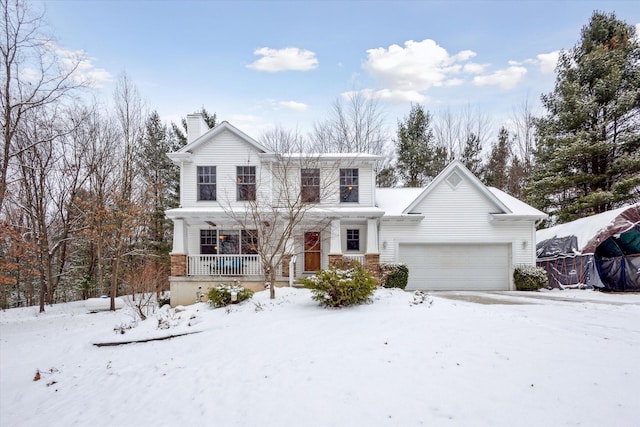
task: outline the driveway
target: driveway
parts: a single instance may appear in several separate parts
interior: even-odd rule
[[[527,304],[543,304],[547,302],[560,302],[589,303],[613,305],[640,305],[640,293],[606,293],[597,291],[573,289],[567,290],[543,290],[536,292],[512,291],[428,291],[429,296],[489,305],[494,304],[510,305]]]

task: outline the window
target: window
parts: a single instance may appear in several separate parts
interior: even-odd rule
[[[359,251],[360,249],[359,241],[360,243],[359,236],[359,229],[347,229],[346,231],[347,245],[347,250],[354,250]]]
[[[340,169],[340,202],[358,202],[358,169]]]
[[[254,201],[256,194],[256,171],[255,166],[237,166],[237,201]]]
[[[207,230],[200,230],[200,254],[218,255],[235,254],[257,254],[258,240],[256,230],[241,231],[235,230],[205,229]]]
[[[219,230],[218,238],[219,248],[219,254],[238,254],[240,249],[239,244],[239,238],[238,231],[231,231]]]
[[[320,202],[320,169],[301,169],[301,196],[302,202],[309,203],[316,203]]]
[[[212,230],[200,230],[200,254],[217,254],[217,248],[218,250],[217,241],[217,234],[216,230]]]
[[[216,201],[216,166],[198,166],[197,169],[198,196],[198,200],[207,200]]]
[[[241,249],[243,254],[257,254],[258,243],[258,239],[256,230],[241,230],[241,237],[242,247]]]

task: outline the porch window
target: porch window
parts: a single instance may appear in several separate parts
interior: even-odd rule
[[[238,231],[230,231],[220,230],[218,235],[219,249],[219,254],[238,254],[240,249],[239,244],[239,238]]]
[[[347,246],[347,250],[350,250],[359,251],[360,249],[359,229],[348,229],[346,230]]]
[[[316,203],[320,202],[320,169],[316,168],[312,169],[301,169],[301,198],[302,202],[307,203]]]
[[[340,202],[359,202],[358,187],[358,168],[350,168],[348,169],[340,169]]]
[[[218,247],[217,242],[217,234],[216,230],[212,230],[208,229],[209,230],[200,230],[200,253],[209,255],[218,253],[217,251]]]
[[[258,241],[257,232],[254,230],[231,230],[207,229],[205,230],[200,230],[200,254],[207,255],[249,254],[257,254]]]
[[[256,170],[255,166],[237,166],[237,201],[254,201],[256,194]]]
[[[216,201],[216,166],[197,166],[197,172],[198,200],[207,201]]]
[[[241,230],[241,241],[242,247],[241,249],[243,254],[257,254],[258,242],[258,238],[256,230]]]

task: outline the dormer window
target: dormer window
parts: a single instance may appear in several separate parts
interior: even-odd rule
[[[216,201],[216,166],[197,166],[198,200],[201,201]]]
[[[353,202],[357,203],[359,201],[358,180],[358,168],[350,168],[348,169],[340,169],[340,202]]]
[[[320,169],[316,168],[312,169],[301,169],[301,198],[302,202],[307,203],[316,203],[320,202]]]
[[[256,195],[256,170],[255,166],[237,166],[237,201],[255,201]]]

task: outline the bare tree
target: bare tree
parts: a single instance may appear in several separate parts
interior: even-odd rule
[[[523,168],[525,176],[529,174],[533,165],[535,145],[536,133],[535,117],[528,96],[526,96],[518,108],[513,110],[512,118],[514,125],[513,133],[516,151],[512,154],[519,158]]]
[[[245,243],[252,245],[262,264],[265,286],[269,286],[271,299],[275,298],[275,282],[278,270],[286,258],[296,254],[295,236],[301,233],[303,225],[315,230],[320,231],[331,225],[326,212],[313,213],[321,201],[330,199],[337,190],[336,180],[339,161],[322,161],[322,154],[302,153],[306,146],[303,138],[296,131],[287,131],[279,128],[274,132],[269,133],[264,137],[268,145],[285,148],[289,151],[272,154],[273,158],[268,170],[263,172],[262,179],[271,180],[271,185],[261,186],[247,202],[244,208],[234,207],[229,201],[221,204],[227,215],[236,222],[250,241]],[[303,186],[301,171],[309,171],[309,187]]]
[[[330,118],[324,122],[315,124],[311,139],[318,152],[364,153],[384,155],[390,139],[384,125],[384,115],[376,98],[367,98],[361,91],[353,91],[349,93],[346,103],[342,98],[338,98],[332,106]]]
[[[115,311],[115,300],[118,288],[121,258],[125,255],[127,243],[136,231],[136,226],[142,212],[139,194],[134,194],[135,163],[136,144],[140,142],[144,129],[144,108],[138,90],[124,72],[117,81],[114,95],[116,110],[116,122],[118,126],[120,139],[119,162],[116,170],[117,182],[114,188],[112,213],[113,235],[113,254],[111,270],[110,309]]]
[[[437,145],[446,148],[448,155],[449,161],[455,159],[462,159],[470,141],[481,147],[485,146],[488,142],[490,137],[490,121],[487,115],[479,109],[474,109],[469,105],[464,109],[455,113],[449,108],[442,111],[435,117],[434,124],[434,132]]]
[[[0,98],[2,130],[2,143],[0,159],[0,213],[2,210],[8,187],[7,178],[11,160],[17,155],[16,138],[22,122],[28,113],[39,108],[57,103],[77,88],[83,86],[86,82],[79,81],[74,74],[83,58],[77,56],[63,63],[53,49],[54,43],[43,31],[43,16],[31,10],[28,4],[21,0],[0,0],[0,63],[2,67],[0,74],[0,84],[2,88]]]

